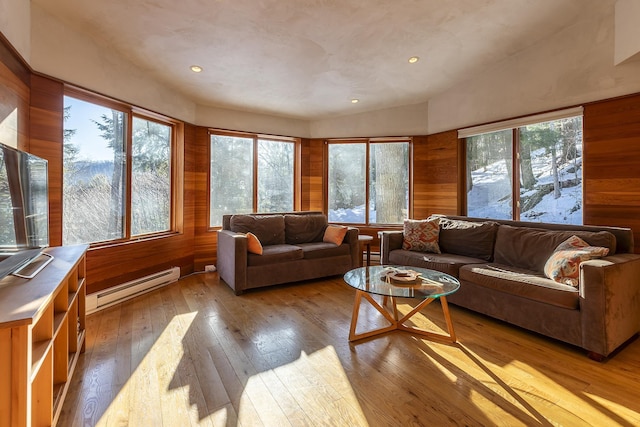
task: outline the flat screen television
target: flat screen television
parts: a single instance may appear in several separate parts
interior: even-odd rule
[[[32,154],[18,150],[0,143],[0,280],[9,274],[16,273],[41,255],[42,250],[49,245],[48,220],[49,207],[48,202],[48,172],[47,161]]]

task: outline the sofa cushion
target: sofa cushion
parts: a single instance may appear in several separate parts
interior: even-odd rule
[[[262,255],[263,251],[263,248],[261,243],[257,237],[253,234],[253,233],[249,232],[246,234],[247,240],[247,246],[248,252],[253,253],[258,255]]]
[[[575,287],[559,283],[545,277],[533,271],[510,266],[491,263],[467,265],[461,267],[459,271],[459,278],[461,282],[471,282],[477,285],[525,298],[560,307],[571,309],[577,309],[579,305],[579,292]]]
[[[283,215],[260,215],[243,214],[239,215],[233,215],[230,220],[230,231],[242,233],[252,232],[260,241],[263,246],[281,244],[285,244],[285,224]]]
[[[500,225],[497,232],[494,250],[494,263],[512,266],[534,271],[543,275],[545,264],[558,245],[573,235],[580,237],[592,246],[599,246],[608,248],[611,254],[615,251],[616,243],[614,234],[604,231],[599,232],[581,231],[559,231],[525,227],[515,227],[507,225]]]
[[[442,254],[424,253],[399,249],[389,252],[389,264],[404,266],[411,266],[430,269],[440,271],[458,278],[460,267],[467,264],[476,264],[484,261],[481,259],[468,257],[460,255],[444,253]]]
[[[304,255],[302,249],[298,246],[283,244],[278,245],[263,246],[263,254],[259,255],[250,253],[247,254],[247,262],[248,266],[254,266],[271,265],[277,263],[285,262],[302,259]]]
[[[587,242],[574,235],[559,245],[547,261],[544,268],[544,272],[547,277],[557,282],[574,286],[578,286],[580,274],[579,267],[582,262],[608,255],[609,248],[590,246]]]
[[[323,214],[307,214],[303,215],[289,214],[284,214],[285,230],[285,242],[289,244],[293,244],[313,242],[318,242],[322,241],[324,231],[327,226],[327,217]]]
[[[490,221],[484,222],[480,222],[468,221],[444,218],[440,218],[440,228],[438,244],[442,253],[454,254],[490,261],[493,256],[493,252],[496,235],[499,226],[498,223]]]
[[[341,245],[348,230],[349,229],[345,226],[329,225],[325,230],[322,241],[326,243],[331,243],[335,245]]]
[[[312,243],[304,243],[297,245],[302,249],[304,259],[314,259],[338,256],[345,255],[350,256],[350,247],[346,244],[339,245],[337,246],[332,243],[322,242],[314,242]]]
[[[404,221],[403,234],[403,242],[402,249],[407,250],[435,253],[441,253],[438,244],[439,230],[439,217],[426,220],[416,220],[408,219]]]

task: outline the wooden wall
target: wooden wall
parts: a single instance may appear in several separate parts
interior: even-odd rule
[[[584,224],[621,226],[634,228],[635,251],[640,253],[640,94],[584,105],[584,145],[583,164]]]
[[[17,55],[0,33],[0,142],[6,145],[23,150],[29,151],[29,128],[30,70],[19,59]]]
[[[176,194],[179,213],[176,217],[178,233],[140,241],[132,241],[91,248],[87,255],[87,292],[91,293],[176,266],[180,267],[182,275],[193,271],[193,258],[195,213],[194,204],[196,181],[194,167],[196,156],[196,127],[188,124],[177,128],[176,133],[184,139],[184,143],[175,155],[177,160],[179,194]],[[64,85],[59,81],[34,74],[31,79],[30,134],[30,145],[32,153],[47,159],[49,163],[50,235],[50,246],[62,245],[62,205],[63,107]]]
[[[49,239],[51,247],[62,245],[62,189],[63,115],[63,105],[64,87],[62,83],[48,78],[33,74],[31,80],[30,120],[30,152],[38,156],[48,160],[48,171],[49,179],[48,183],[49,199]]]
[[[458,157],[463,154],[458,150],[459,145],[456,130],[431,135],[414,137],[413,156],[413,213],[412,218],[419,219],[425,218],[434,213],[447,214],[458,214],[460,209],[460,198],[458,194],[459,178],[462,172],[459,168]]]
[[[301,158],[302,162],[301,169],[302,173],[301,182],[302,186],[301,203],[301,210],[324,211],[324,189],[323,185],[324,165],[324,154],[325,144],[323,139],[303,139],[301,143],[302,153]]]
[[[210,160],[209,162],[210,143],[208,129],[203,127],[197,127],[194,148],[195,158],[193,171],[195,184],[194,188],[195,194],[195,235],[194,258],[194,271],[203,271],[205,266],[216,262],[217,240],[217,235],[215,230],[211,230],[209,226],[209,174]]]

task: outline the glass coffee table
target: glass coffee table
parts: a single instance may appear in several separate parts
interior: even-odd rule
[[[345,282],[356,290],[354,305],[349,336],[349,341],[354,341],[396,330],[404,331],[426,337],[432,340],[453,343],[456,339],[446,297],[459,289],[460,283],[455,277],[438,271],[414,267],[398,266],[371,266],[354,269],[346,273],[344,277]],[[411,326],[404,325],[408,320],[436,299],[440,299],[445,321],[446,321],[448,335],[433,332]],[[363,299],[367,300],[391,325],[361,333],[356,333],[360,305]],[[411,311],[400,318],[397,307],[396,298],[413,298],[422,300]],[[381,305],[372,295],[379,295],[383,297]]]

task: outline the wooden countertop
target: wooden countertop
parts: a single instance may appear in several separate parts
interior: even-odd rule
[[[47,248],[43,251],[55,257],[50,263],[32,279],[26,279],[11,275],[7,276],[0,281],[0,329],[34,323],[39,317],[44,309],[52,300],[68,275],[73,271],[72,267],[81,258],[88,248],[88,244]]]

